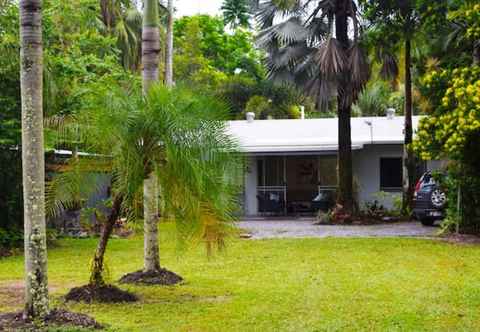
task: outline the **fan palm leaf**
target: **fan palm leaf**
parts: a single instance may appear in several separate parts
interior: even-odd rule
[[[257,37],[257,44],[267,52],[267,60],[268,76],[276,81],[285,81],[294,82],[315,98],[318,105],[328,105],[328,101],[337,94],[335,90],[347,89],[350,95],[349,100],[354,100],[365,84],[369,77],[370,71],[366,55],[361,49],[357,41],[359,31],[358,26],[357,7],[353,1],[347,7],[347,15],[353,20],[355,28],[355,43],[347,50],[339,44],[334,35],[334,16],[339,2],[335,0],[310,1],[288,0],[273,0],[260,2],[255,16],[261,30]],[[344,87],[337,84],[338,75],[346,72],[352,75],[352,87]]]
[[[324,76],[333,78],[345,70],[347,63],[347,57],[342,47],[335,38],[330,37],[325,41],[322,44],[318,49],[314,55],[314,60],[319,64],[319,68],[321,72]]]
[[[370,69],[370,65],[368,59],[368,57],[363,48],[360,47],[358,43],[356,43],[349,49],[348,66],[349,70],[351,74],[352,90],[352,95],[355,100],[356,96],[363,90],[369,79],[371,74]]]

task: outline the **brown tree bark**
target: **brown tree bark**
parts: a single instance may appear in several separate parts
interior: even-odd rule
[[[48,294],[45,210],[45,170],[43,124],[43,102],[42,98],[43,86],[43,58],[42,35],[42,0],[20,0],[20,39],[21,51],[20,55],[21,69],[22,133],[22,154],[24,209],[25,280],[25,303],[24,316],[29,318],[42,319],[48,314],[49,308]]]
[[[112,0],[100,0],[100,9],[102,17],[102,20],[109,34],[111,31],[115,25],[114,20],[114,16],[112,10]]]
[[[407,37],[405,41],[405,129],[404,127],[405,135],[404,142],[403,165],[403,196],[402,213],[407,216],[413,208],[413,200],[415,181],[415,173],[416,165],[414,153],[411,149],[411,145],[413,138],[412,115],[412,87],[411,64],[411,40]]]
[[[104,262],[105,254],[108,242],[112,233],[116,222],[120,216],[122,203],[123,203],[123,196],[118,195],[114,197],[112,209],[108,218],[102,228],[100,239],[96,249],[94,258],[92,263],[90,279],[90,285],[97,287],[105,285],[104,274]]]
[[[337,203],[341,205],[346,213],[354,213],[355,205],[353,194],[353,171],[352,160],[351,137],[351,108],[352,100],[349,95],[351,90],[349,78],[350,74],[348,69],[345,69],[339,80],[338,87],[337,107],[338,109],[338,190]],[[349,7],[348,0],[337,0],[337,5],[335,14],[336,36],[346,53],[350,45],[348,34],[348,16],[347,11]]]

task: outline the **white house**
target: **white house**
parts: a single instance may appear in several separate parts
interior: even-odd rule
[[[250,113],[250,119],[242,121],[232,121],[228,123],[228,131],[238,139],[242,151],[246,154],[247,164],[245,178],[244,201],[244,213],[249,216],[276,214],[295,214],[312,212],[318,205],[317,201],[328,196],[335,191],[337,180],[338,118],[291,120],[256,120]],[[400,194],[402,185],[402,160],[404,133],[404,117],[398,117],[391,113],[385,117],[367,117],[351,118],[354,179],[358,202],[362,205],[366,202],[374,200],[380,191],[390,192]],[[413,126],[416,131],[420,117],[413,117]]]

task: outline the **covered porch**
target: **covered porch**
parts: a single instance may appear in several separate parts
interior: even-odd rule
[[[319,210],[327,210],[334,204],[337,181],[337,159],[336,154],[330,153],[320,154],[296,154],[282,155],[268,154],[251,156],[247,170],[245,198],[247,215],[272,216],[285,216],[312,215]]]

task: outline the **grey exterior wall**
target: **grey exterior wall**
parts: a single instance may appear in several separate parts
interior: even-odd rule
[[[401,191],[395,192],[389,192],[388,195],[380,200],[378,194],[381,190],[380,185],[380,159],[395,157],[401,158],[403,154],[403,145],[367,145],[361,150],[353,151],[353,164],[354,182],[356,183],[358,192],[357,196],[360,208],[364,207],[365,203],[377,200],[387,208],[392,208],[395,197],[401,197]]]

